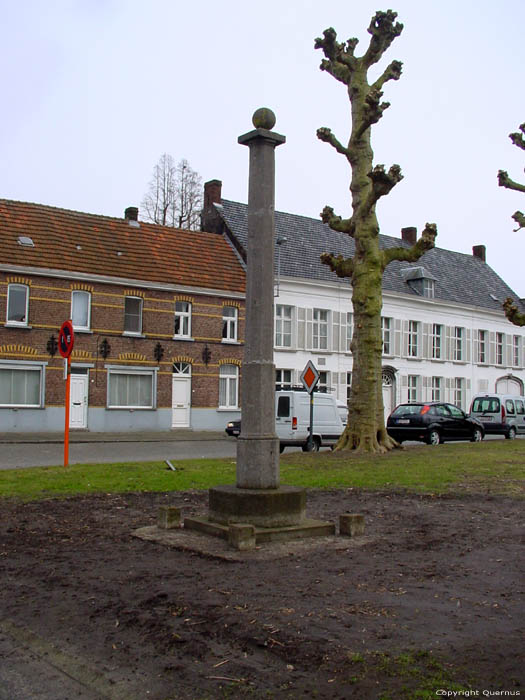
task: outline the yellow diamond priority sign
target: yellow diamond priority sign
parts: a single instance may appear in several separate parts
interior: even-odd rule
[[[319,381],[320,376],[318,371],[312,361],[308,361],[300,377],[301,381],[303,385],[309,393],[313,392]]]

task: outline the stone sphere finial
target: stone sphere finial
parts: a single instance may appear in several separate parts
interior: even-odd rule
[[[262,107],[255,111],[252,117],[252,122],[255,127],[270,130],[273,128],[276,122],[276,118],[274,113],[271,109]]]

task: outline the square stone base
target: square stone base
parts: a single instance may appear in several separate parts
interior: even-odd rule
[[[309,519],[303,519],[300,524],[291,526],[273,527],[255,527],[255,540],[256,544],[297,539],[335,535],[335,523],[324,521]],[[203,517],[189,517],[184,519],[184,528],[188,530],[193,530],[205,534],[221,538],[228,541],[229,535],[229,526],[213,522],[209,518]]]

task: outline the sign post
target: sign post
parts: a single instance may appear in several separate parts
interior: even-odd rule
[[[314,397],[314,392],[320,378],[319,373],[313,362],[308,361],[300,377],[302,383],[310,395],[310,419],[309,434],[307,444],[307,450],[312,452],[313,446],[313,419]]]
[[[74,334],[72,320],[66,320],[62,325],[59,332],[58,343],[58,347],[60,354],[65,360],[66,367],[65,370],[66,385],[65,398],[65,419],[64,442],[64,467],[68,467],[69,455],[69,425],[70,403],[70,388],[71,374],[70,367],[71,360],[70,356],[74,345]]]

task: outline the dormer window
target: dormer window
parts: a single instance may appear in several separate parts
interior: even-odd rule
[[[419,295],[428,298],[434,298],[435,294],[435,279],[424,267],[418,266],[416,267],[408,268],[401,270],[401,274],[410,289]]]

